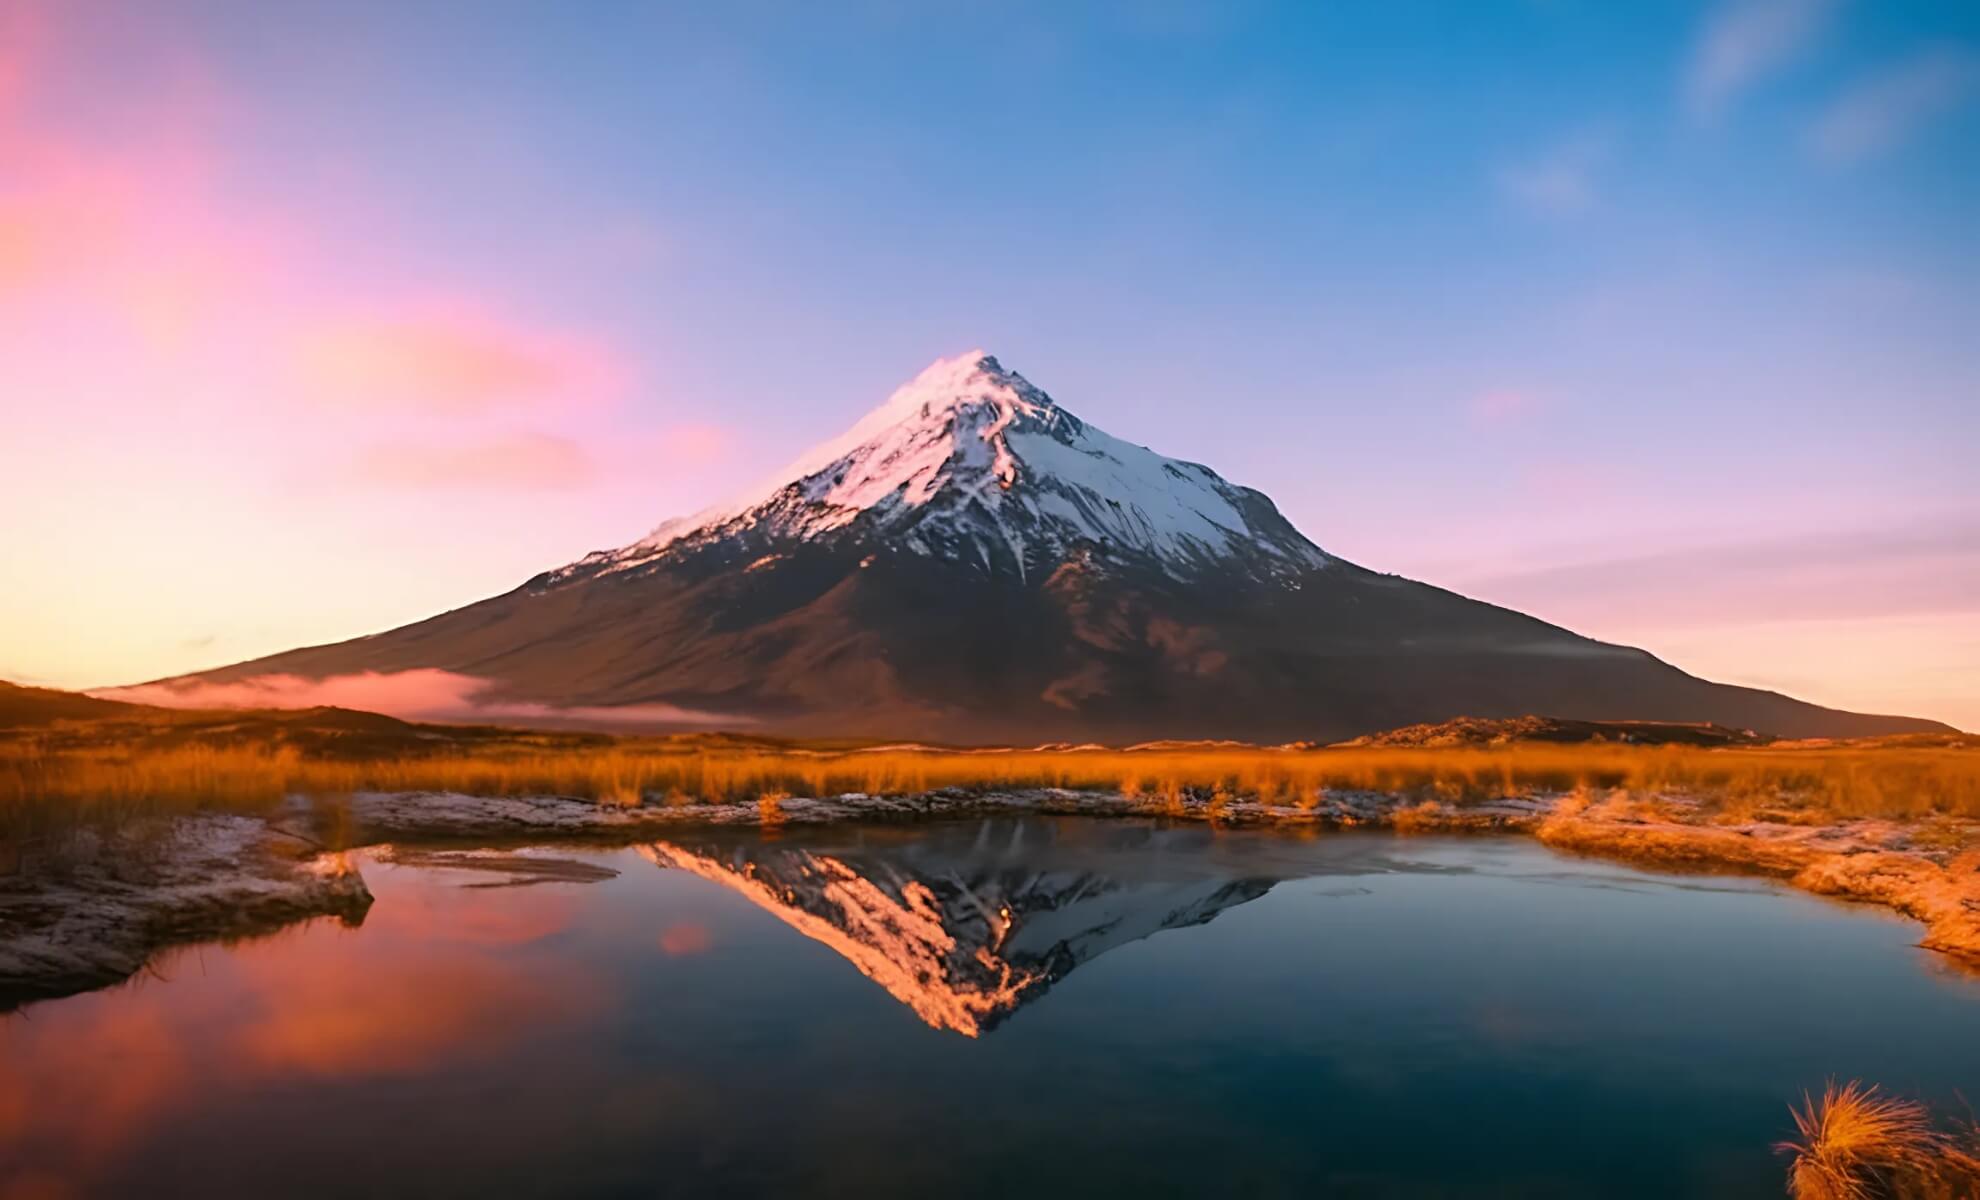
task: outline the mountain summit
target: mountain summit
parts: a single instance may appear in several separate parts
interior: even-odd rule
[[[825,544],[869,540],[995,572],[1048,570],[1079,548],[1143,563],[1178,577],[1231,566],[1278,575],[1323,565],[1328,557],[1283,518],[1265,495],[1227,482],[1205,466],[1167,458],[1084,423],[1022,377],[980,350],[935,362],[842,436],[816,448],[736,502],[662,524],[651,535],[622,549],[594,554],[546,578],[549,583],[639,569],[662,557],[725,540],[772,550],[791,542]]]
[[[987,742],[1227,737],[1254,740],[1329,739],[1460,716],[1707,722],[1787,736],[1863,735],[1944,728],[1932,722],[1837,712],[1772,693],[1700,681],[1640,650],[1597,642],[1542,621],[1331,557],[1293,527],[1264,494],[1101,432],[989,355],[977,352],[935,362],[849,430],[738,499],[536,577],[513,591],[400,629],[163,682],[171,690],[279,679],[283,688],[336,676],[448,682],[466,714],[738,725],[779,732]]]

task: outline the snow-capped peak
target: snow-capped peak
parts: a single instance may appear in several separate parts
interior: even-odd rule
[[[1017,464],[1009,449],[1008,436],[1014,426],[1048,428],[1065,418],[1050,398],[979,349],[957,357],[937,360],[838,438],[816,447],[783,471],[755,500],[768,500],[792,481],[808,482],[807,499],[844,512],[862,511],[895,497],[910,507],[926,503],[940,484],[948,481],[970,489],[990,482],[1005,489],[1016,482]]]
[[[1261,553],[1269,566],[1323,566],[1328,558],[1281,517],[1263,495],[1231,485],[1206,467],[1161,456],[1085,424],[991,355],[979,350],[933,363],[839,437],[815,447],[764,484],[721,506],[663,524],[638,543],[590,556],[557,575],[586,571],[616,572],[643,565],[677,547],[700,545],[727,537],[745,537],[762,546],[783,539],[812,541],[853,532],[920,554],[964,558],[991,570],[1013,565],[1018,572],[1081,547],[1152,557],[1170,571]]]

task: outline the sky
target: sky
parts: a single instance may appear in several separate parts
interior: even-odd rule
[[[387,628],[473,601],[720,499],[850,424],[930,361],[980,345],[1103,429],[1262,489],[1325,550],[1648,649],[1696,673],[1853,708],[1931,716],[1980,731],[1980,5],[1919,0],[1454,0],[1450,3],[625,3],[0,0],[0,678],[74,688],[128,683]]]

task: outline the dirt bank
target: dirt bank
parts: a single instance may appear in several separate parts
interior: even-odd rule
[[[1949,954],[1972,967],[1980,967],[1980,831],[1970,826],[1912,825],[1884,820],[1861,820],[1832,825],[1802,826],[1754,822],[1726,826],[1688,822],[1682,818],[1698,806],[1664,799],[1662,806],[1671,816],[1646,815],[1638,804],[1622,797],[1585,805],[1577,800],[1564,800],[1533,829],[1544,842],[1561,849],[1657,864],[1735,870],[1773,876],[1813,893],[1888,906],[1926,924],[1922,946]]]

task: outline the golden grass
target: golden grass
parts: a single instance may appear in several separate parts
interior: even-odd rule
[[[278,804],[286,794],[335,795],[364,790],[443,790],[486,795],[562,794],[615,804],[758,801],[764,797],[918,793],[939,789],[1051,787],[1127,793],[1174,812],[1190,799],[1222,808],[1241,798],[1311,809],[1328,790],[1375,791],[1448,806],[1540,791],[1624,789],[1652,806],[1663,791],[1704,798],[1714,819],[1815,823],[1854,816],[1930,820],[1980,818],[1980,752],[1939,746],[1717,747],[1531,744],[1470,748],[1351,747],[1311,750],[1222,747],[1068,751],[822,750],[662,738],[580,739],[518,733],[454,742],[442,736],[331,754],[272,739],[211,745],[27,737],[0,743],[0,836],[19,836],[85,822],[198,809],[254,811]]]
[[[1936,1128],[1924,1104],[1882,1093],[1877,1087],[1854,1081],[1840,1085],[1830,1082],[1819,1099],[1806,1095],[1802,1106],[1791,1110],[1800,1138],[1782,1143],[1776,1148],[1791,1156],[1787,1193],[1796,1200],[1952,1200],[1980,1196],[1980,1162],[1964,1139]]]

